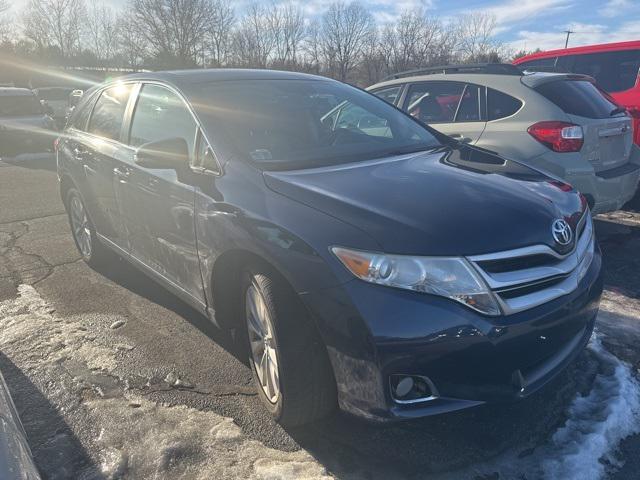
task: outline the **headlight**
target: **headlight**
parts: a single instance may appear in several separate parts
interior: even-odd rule
[[[333,247],[332,251],[349,271],[357,277],[367,282],[442,296],[459,302],[483,314],[495,316],[500,315],[500,309],[493,295],[475,270],[464,258],[452,257],[418,257],[398,255],[391,255]]]

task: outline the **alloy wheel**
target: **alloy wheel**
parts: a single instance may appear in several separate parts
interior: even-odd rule
[[[73,234],[81,254],[86,258],[90,257],[92,253],[92,240],[89,220],[83,204],[81,200],[77,195],[73,195],[70,201],[70,216],[72,231]]]
[[[269,401],[274,404],[278,401],[280,394],[280,387],[277,352],[273,324],[263,297],[258,288],[252,284],[247,288],[245,299],[247,324],[251,356],[259,382],[264,394]]]

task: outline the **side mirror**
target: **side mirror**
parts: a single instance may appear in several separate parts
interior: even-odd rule
[[[144,144],[139,147],[135,156],[135,163],[143,167],[153,169],[168,169],[181,170],[187,167],[189,156],[189,148],[187,142],[182,138],[170,138]]]

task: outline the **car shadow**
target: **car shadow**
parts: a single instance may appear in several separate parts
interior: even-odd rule
[[[108,279],[131,292],[165,308],[172,311],[186,320],[213,341],[248,367],[248,360],[244,350],[238,346],[238,342],[234,341],[229,332],[216,327],[207,317],[167,290],[125,260],[116,257],[114,261],[96,271]]]
[[[51,403],[31,381],[10,359],[0,352],[0,367],[21,420],[37,467],[45,478],[51,480],[55,479],[88,478],[94,480],[107,479],[100,472],[98,468],[70,427],[59,413],[57,407]]]

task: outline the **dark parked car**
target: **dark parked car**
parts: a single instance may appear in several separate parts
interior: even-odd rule
[[[34,92],[42,103],[50,108],[51,115],[54,120],[56,125],[59,129],[63,128],[66,122],[68,107],[69,109],[69,98],[74,89],[63,87],[41,87],[43,88],[34,89]]]
[[[137,74],[86,92],[57,148],[60,186],[76,245],[90,266],[109,261],[109,251],[124,257],[244,342],[263,403],[277,420],[289,425],[312,421],[339,404],[343,409],[370,419],[412,418],[474,406],[483,402],[522,398],[547,383],[581,351],[591,334],[602,288],[601,260],[586,199],[568,185],[550,179],[532,169],[437,133],[371,94],[325,78],[285,72],[240,70],[199,71]]]
[[[23,153],[43,152],[51,149],[54,141],[54,123],[51,117],[46,114],[45,110],[34,93],[30,89],[6,87],[0,89],[0,156],[13,156]]]

